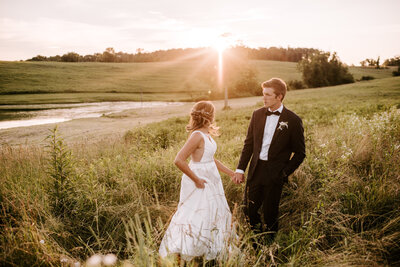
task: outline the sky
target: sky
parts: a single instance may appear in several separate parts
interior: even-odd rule
[[[300,47],[315,48],[336,53],[344,63],[357,65],[366,58],[376,58],[380,57],[382,61],[400,54],[400,0],[273,0],[196,0],[63,0],[0,0],[0,60],[23,60],[38,55],[49,56],[60,55],[73,51],[82,55],[102,52],[108,47],[113,47],[118,52],[136,53],[137,48],[141,48],[148,52],[173,48],[204,47],[213,46],[224,34],[223,41],[230,45],[241,44],[254,48],[263,47]]]

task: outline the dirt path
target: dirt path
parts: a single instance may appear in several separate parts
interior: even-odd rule
[[[137,126],[153,122],[161,121],[172,117],[185,115],[189,113],[193,103],[187,103],[181,106],[175,106],[155,108],[135,109],[114,114],[106,117],[79,119],[58,123],[58,128],[65,141],[70,142],[94,142],[100,139],[122,136],[128,130],[132,129]],[[49,133],[49,129],[51,129],[57,124],[46,124],[42,125],[4,129],[0,130],[0,145],[36,145],[45,144],[44,140]],[[254,105],[261,100],[261,97],[250,97],[248,98],[229,99],[229,106],[234,109]],[[217,111],[222,109],[224,105],[224,100],[214,101]]]

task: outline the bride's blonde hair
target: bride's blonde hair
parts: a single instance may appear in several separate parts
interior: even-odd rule
[[[215,115],[215,108],[213,104],[209,101],[200,101],[195,104],[192,109],[190,115],[191,115],[189,123],[186,127],[187,132],[192,132],[205,126],[209,126],[209,132],[210,134],[215,136],[219,135],[218,131],[219,127],[216,126],[214,121]]]

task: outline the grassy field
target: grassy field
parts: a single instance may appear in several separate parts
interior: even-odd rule
[[[112,253],[118,256],[119,263],[128,266],[178,266],[173,259],[159,261],[157,251],[168,220],[176,207],[179,196],[180,173],[172,161],[188,135],[183,129],[189,120],[187,115],[129,130],[122,138],[111,138],[89,143],[64,144],[58,135],[49,133],[48,147],[34,146],[2,146],[0,155],[1,209],[0,265],[17,265],[66,266],[85,261],[90,255]],[[400,264],[400,120],[400,78],[388,78],[333,87],[288,92],[284,105],[302,116],[305,129],[307,156],[304,162],[290,179],[290,183],[284,188],[280,216],[281,228],[274,243],[262,246],[262,250],[256,252],[249,240],[252,236],[238,211],[244,188],[231,183],[228,177],[222,176],[227,199],[234,213],[239,239],[229,257],[205,266],[262,266],[269,265],[314,266],[357,266],[396,265]],[[216,157],[232,168],[236,166],[252,111],[255,107],[218,111],[217,119],[222,135],[217,138],[218,150]],[[197,258],[190,266],[202,261]]]
[[[0,104],[55,103],[69,103],[103,101],[138,101],[142,100],[183,101],[191,101],[207,94],[210,89],[205,83],[198,78],[200,63],[193,61],[178,61],[176,62],[146,63],[73,63],[41,62],[0,62]],[[296,67],[296,63],[272,61],[251,61],[258,73],[257,80],[261,82],[272,77],[280,77],[287,81],[292,80],[300,80],[301,76]],[[374,69],[353,67],[349,69],[354,74],[356,79],[368,75],[378,78],[391,77],[391,69],[378,70]]]

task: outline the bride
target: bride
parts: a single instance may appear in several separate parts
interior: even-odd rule
[[[232,216],[226,200],[220,175],[218,171],[224,172],[233,178],[235,173],[213,157],[218,146],[210,135],[217,135],[218,128],[214,124],[215,107],[211,102],[207,101],[196,102],[192,109],[190,121],[186,128],[191,134],[187,141],[177,155],[174,162],[183,173],[181,183],[180,198],[177,210],[173,216],[160,245],[159,253],[162,258],[170,254],[177,254],[184,260],[188,261],[197,256],[204,256],[207,261],[222,256],[229,250],[229,240],[233,234],[231,222]],[[186,159],[191,155],[191,162],[187,164]]]

